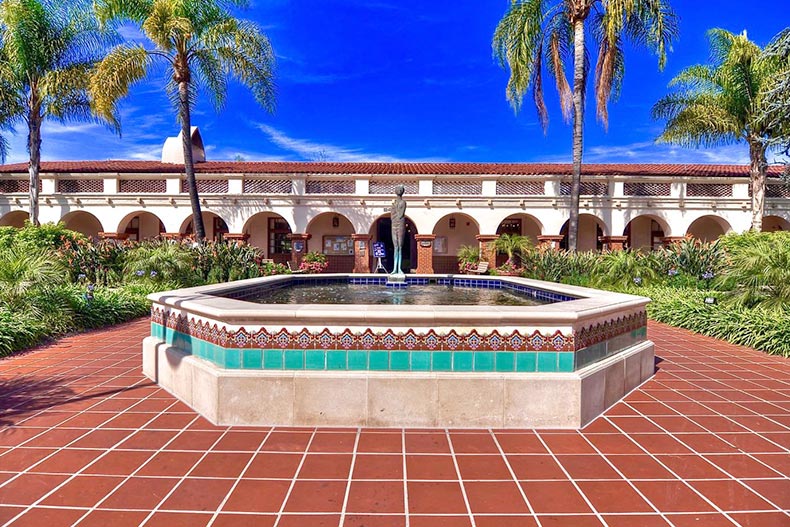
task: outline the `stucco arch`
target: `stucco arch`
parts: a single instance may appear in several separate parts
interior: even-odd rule
[[[386,213],[377,217],[373,222],[368,233],[371,235],[371,248],[373,243],[380,241],[385,244],[387,256],[383,259],[384,264],[388,271],[391,270],[391,265],[393,254],[393,249],[390,226],[390,213]],[[409,272],[409,269],[416,266],[417,251],[415,235],[419,233],[416,224],[408,214],[405,218],[406,222],[406,234],[403,249],[403,263],[402,268],[404,272]],[[375,269],[375,264],[371,250],[370,254],[371,264],[371,269]]]
[[[637,250],[651,250],[662,246],[662,238],[667,237],[672,235],[668,222],[665,219],[653,214],[641,214],[630,219],[623,232],[623,236],[628,236],[627,246],[632,249]]]
[[[85,211],[80,210],[67,213],[61,220],[66,228],[73,231],[79,232],[91,238],[98,238],[98,233],[105,231],[101,221],[97,217],[90,213]]]
[[[287,218],[274,212],[267,211],[257,213],[250,217],[244,225],[242,232],[249,235],[247,242],[251,245],[261,249],[267,258],[273,259],[279,263],[283,263],[290,258],[290,243],[286,237],[293,232],[292,225]]]
[[[166,230],[163,221],[154,213],[147,211],[136,211],[126,215],[119,223],[117,230],[118,233],[125,233],[129,235],[129,239],[138,241],[156,238]]]
[[[8,226],[20,228],[24,227],[24,222],[29,218],[29,214],[24,211],[12,211],[0,217],[0,226]]]
[[[477,246],[478,243],[476,237],[480,232],[478,223],[475,218],[465,213],[457,212],[453,212],[444,216],[437,220],[432,230],[432,234],[436,235],[439,241],[435,242],[434,251],[434,260],[444,258],[451,258],[455,263],[455,257],[460,247],[464,245],[468,245]]]
[[[519,234],[528,237],[536,245],[538,241],[538,237],[543,233],[543,225],[541,221],[533,215],[525,213],[516,213],[508,216],[501,221],[498,226],[496,232],[498,234],[509,232],[513,234]]]
[[[786,231],[790,231],[790,222],[786,219],[779,216],[765,216],[763,219],[763,231],[767,232]]]
[[[579,230],[577,242],[577,251],[590,251],[601,250],[602,244],[598,237],[602,236],[606,236],[610,235],[608,225],[602,219],[594,214],[579,214]],[[561,244],[562,248],[567,248],[568,240],[568,229],[569,219],[563,225],[559,233],[565,236]]]
[[[716,215],[705,215],[694,220],[687,229],[686,234],[703,241],[708,242],[714,241],[721,236],[730,232],[732,228],[728,221]]]
[[[227,221],[223,217],[216,213],[211,211],[201,211],[205,230],[206,239],[211,240],[216,240],[220,239],[221,235],[229,232]],[[179,230],[180,234],[189,235],[194,234],[193,215],[191,214],[183,220]]]

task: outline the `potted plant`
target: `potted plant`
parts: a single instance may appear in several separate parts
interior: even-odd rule
[[[521,274],[523,270],[520,266],[520,262],[516,258],[517,254],[520,260],[521,255],[530,250],[533,246],[531,240],[526,236],[515,234],[502,234],[494,243],[494,248],[500,253],[506,254],[508,258],[506,262],[496,270],[499,275],[513,276],[517,276]]]
[[[326,255],[316,251],[305,253],[300,265],[299,269],[308,274],[319,274],[324,272],[328,268],[328,263]]]
[[[478,267],[480,260],[480,252],[479,247],[468,245],[461,245],[458,250],[457,255],[459,272],[463,274],[468,274]]]

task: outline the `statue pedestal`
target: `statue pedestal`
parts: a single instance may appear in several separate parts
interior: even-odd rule
[[[399,273],[397,274],[390,274],[387,276],[386,287],[397,288],[403,288],[408,287],[408,283],[406,281],[406,277],[404,273]]]

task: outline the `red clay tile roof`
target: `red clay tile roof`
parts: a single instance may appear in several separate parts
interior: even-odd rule
[[[201,174],[222,173],[285,174],[357,174],[396,175],[438,174],[443,175],[554,175],[571,174],[571,164],[537,163],[445,163],[425,162],[403,163],[351,163],[329,162],[250,162],[216,161],[196,164],[196,171]],[[582,172],[586,175],[676,176],[719,177],[726,176],[747,177],[749,173],[748,165],[667,164],[584,164]],[[40,169],[45,173],[182,173],[182,165],[166,164],[155,161],[110,160],[106,161],[69,161],[43,162]],[[0,173],[27,173],[27,164],[0,165]],[[769,167],[769,175],[779,175],[782,167]]]

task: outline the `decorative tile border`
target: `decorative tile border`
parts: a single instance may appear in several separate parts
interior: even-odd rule
[[[171,312],[166,315],[159,307],[152,309],[152,322],[219,346],[242,349],[253,348],[263,349],[382,350],[386,351],[401,350],[410,351],[414,350],[479,351],[551,352],[572,351],[576,349],[573,335],[565,335],[559,330],[545,334],[536,330],[529,334],[514,331],[510,333],[472,331],[467,333],[460,333],[454,330],[444,333],[438,333],[432,329],[425,333],[418,333],[411,329],[403,333],[397,333],[391,329],[379,331],[368,328],[360,332],[353,332],[347,328],[340,332],[333,332],[326,328],[319,331],[304,328],[297,330],[263,328],[248,330],[244,327],[234,330]]]
[[[171,345],[228,369],[303,370],[350,371],[481,372],[571,372],[575,370],[575,353],[571,351],[558,352],[554,351],[544,352],[429,350],[312,349],[276,349],[226,348],[157,324],[152,324],[152,335]]]

